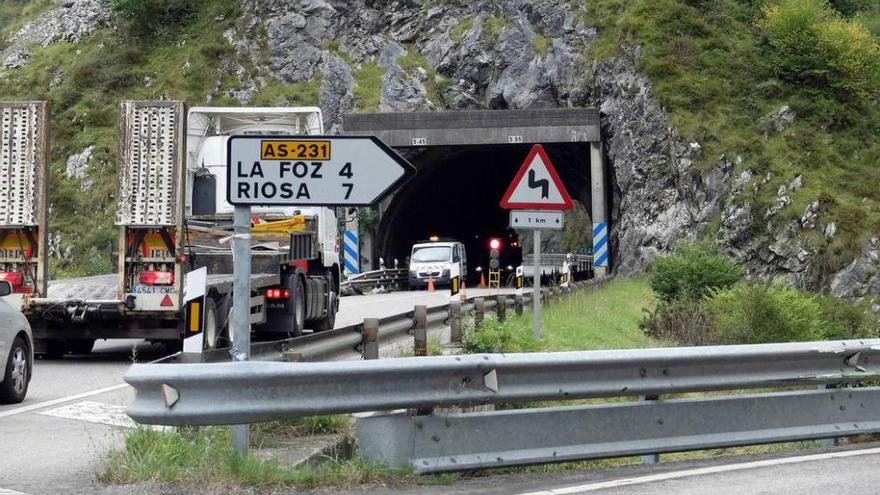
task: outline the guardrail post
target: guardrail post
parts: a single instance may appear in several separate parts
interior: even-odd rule
[[[506,295],[496,295],[496,310],[497,320],[500,322],[504,322],[506,319]]]
[[[427,306],[423,305],[416,305],[414,311],[414,317],[415,321],[414,332],[414,356],[427,356]]]
[[[448,317],[450,329],[450,340],[452,344],[456,345],[461,342],[461,302],[451,302],[449,306],[449,315]]]
[[[379,329],[379,319],[375,318],[368,318],[364,320],[362,334],[362,355],[363,359],[368,360],[378,359],[379,357],[378,335]]]
[[[656,464],[660,462],[660,454],[647,454],[642,456],[642,464],[651,465]],[[654,401],[658,400],[659,396],[655,395],[644,395],[639,397],[639,402],[650,401]]]
[[[523,312],[523,296],[521,295],[516,295],[514,298],[514,306],[515,312],[517,316],[522,316]]]
[[[833,438],[826,438],[821,440],[821,448],[825,450],[831,449],[840,445],[840,438],[837,437]],[[838,388],[832,384],[823,384],[818,386],[819,390],[828,390]]]
[[[485,314],[485,301],[483,297],[479,297],[474,299],[474,324],[475,330],[482,326]]]

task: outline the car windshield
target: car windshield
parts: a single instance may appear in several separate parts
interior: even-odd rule
[[[445,246],[438,246],[434,247],[415,248],[412,254],[411,261],[416,262],[429,262],[448,261],[451,257],[451,247]]]

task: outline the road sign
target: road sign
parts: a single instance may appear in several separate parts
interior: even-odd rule
[[[532,148],[504,195],[500,204],[502,208],[509,209],[570,210],[573,206],[572,201],[549,158],[541,145],[536,144]]]
[[[509,227],[515,229],[538,229],[561,230],[564,226],[564,214],[560,211],[536,211],[510,210],[510,216]]]
[[[230,204],[241,206],[354,206],[375,204],[415,174],[415,168],[398,154],[374,136],[231,136],[228,142],[227,155],[227,199]]]

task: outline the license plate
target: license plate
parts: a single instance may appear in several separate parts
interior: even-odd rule
[[[132,289],[132,293],[141,294],[172,294],[176,293],[175,288],[171,286],[157,286],[135,285]]]

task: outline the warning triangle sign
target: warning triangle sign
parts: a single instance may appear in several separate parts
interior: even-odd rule
[[[573,206],[572,201],[541,144],[535,144],[530,151],[500,202],[501,207],[507,209],[570,210]]]

